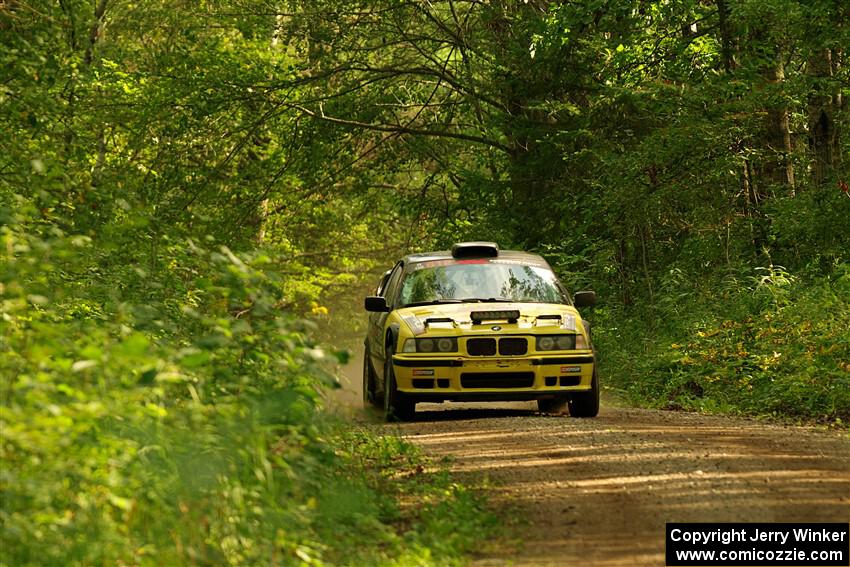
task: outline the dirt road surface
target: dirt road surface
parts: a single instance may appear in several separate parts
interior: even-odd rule
[[[850,522],[850,436],[845,432],[767,424],[751,420],[604,406],[597,419],[581,419],[540,415],[532,403],[512,404],[418,404],[416,422],[388,426],[436,457],[450,456],[455,473],[477,484],[483,476],[489,479],[488,497],[500,515],[519,518],[515,542],[492,546],[475,558],[474,565],[586,565],[603,566],[664,565],[665,522]],[[359,406],[360,360],[344,368],[347,382],[338,398],[344,406]]]

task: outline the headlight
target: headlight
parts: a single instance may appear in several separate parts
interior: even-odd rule
[[[444,337],[440,338],[406,339],[402,352],[409,353],[415,352],[430,353],[436,352],[443,353],[458,352],[457,338]]]
[[[572,350],[578,348],[586,348],[586,346],[582,347],[577,347],[577,338],[581,335],[569,334],[563,334],[559,335],[548,335],[538,336],[536,340],[536,351],[551,351]],[[583,336],[581,338],[583,343]]]

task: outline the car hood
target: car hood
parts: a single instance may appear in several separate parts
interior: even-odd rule
[[[483,302],[473,303],[442,304],[410,307],[397,310],[398,315],[406,322],[417,335],[440,329],[451,329],[464,330],[473,328],[471,312],[508,311],[518,310],[520,316],[514,324],[504,321],[488,321],[475,326],[477,330],[483,328],[489,329],[494,326],[499,326],[499,331],[508,332],[512,330],[525,330],[543,327],[561,327],[565,329],[575,330],[580,317],[576,309],[570,305],[545,303],[507,302]],[[451,319],[451,321],[432,321],[435,319]]]

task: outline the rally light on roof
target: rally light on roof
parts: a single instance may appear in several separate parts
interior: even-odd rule
[[[499,250],[498,246],[495,242],[474,241],[472,242],[465,242],[453,244],[451,252],[453,257],[457,259],[462,258],[494,258],[498,256]]]

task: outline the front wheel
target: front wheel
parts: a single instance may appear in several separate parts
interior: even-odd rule
[[[415,402],[410,399],[403,393],[398,391],[392,361],[392,351],[387,349],[384,377],[384,414],[386,422],[399,421],[405,421],[413,418],[415,411]]]
[[[591,390],[587,392],[580,392],[572,394],[568,400],[570,417],[585,418],[598,416],[600,396],[599,385],[595,367],[594,370],[591,385]]]

